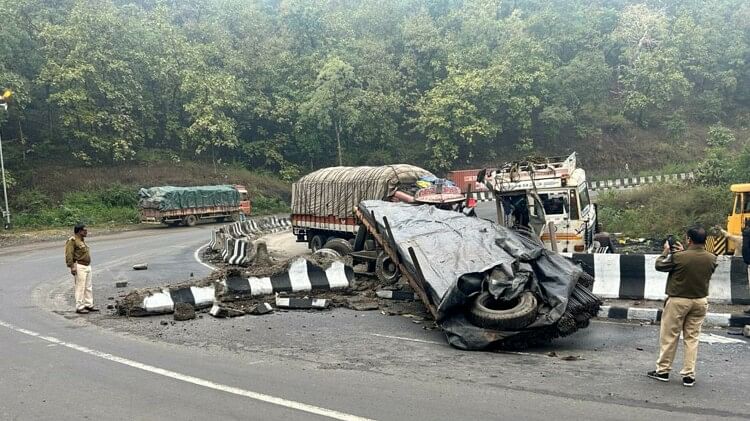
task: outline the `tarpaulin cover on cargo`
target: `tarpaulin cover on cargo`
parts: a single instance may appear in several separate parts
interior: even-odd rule
[[[408,249],[412,248],[424,281],[423,288],[430,301],[427,305],[437,309],[437,321],[445,333],[450,344],[463,349],[480,349],[488,347],[519,333],[518,331],[498,331],[474,326],[466,317],[467,304],[480,292],[482,282],[495,268],[502,268],[513,274],[501,288],[508,298],[530,289],[539,299],[540,306],[535,320],[523,330],[530,331],[554,325],[565,313],[568,301],[583,270],[562,256],[544,249],[541,244],[493,222],[425,205],[420,206],[371,200],[360,202],[359,209],[369,223],[377,226],[380,233],[390,245],[395,247],[407,271],[422,280]],[[383,218],[387,219],[393,239],[389,239]]]
[[[351,217],[353,209],[363,200],[372,199],[387,200],[399,187],[412,186],[422,177],[433,175],[428,171],[412,165],[404,164],[398,164],[378,167],[333,167],[321,169],[304,176],[292,186],[292,213],[321,216],[328,216],[332,215],[342,218]]]
[[[139,189],[139,204],[140,208],[156,209],[163,211],[175,210],[193,208],[202,208],[226,206],[234,207],[239,206],[240,196],[239,192],[231,185],[217,185],[213,186],[205,186],[183,187],[165,186]]]

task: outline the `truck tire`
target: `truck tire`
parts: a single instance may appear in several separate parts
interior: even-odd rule
[[[239,222],[241,218],[240,212],[234,212],[230,214],[230,218],[232,222]]]
[[[197,217],[194,215],[189,215],[185,217],[183,221],[184,225],[191,227],[195,226],[197,223]]]
[[[395,283],[401,276],[399,268],[386,252],[381,252],[378,256],[375,263],[375,274],[380,281],[386,283]]]
[[[530,324],[536,319],[537,313],[537,300],[532,292],[527,291],[523,293],[516,299],[509,301],[498,301],[488,292],[481,293],[470,305],[467,317],[472,323],[480,327],[488,328],[498,330],[517,330],[522,329]]]
[[[334,238],[327,241],[323,247],[326,248],[332,249],[336,251],[342,256],[346,256],[352,252],[353,250],[351,243],[347,240],[339,238]]]
[[[309,248],[314,252],[324,247],[324,236],[320,235],[315,235],[310,239]]]

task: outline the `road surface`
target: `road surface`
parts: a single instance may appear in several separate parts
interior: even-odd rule
[[[0,249],[0,420],[94,419],[127,420],[340,419],[348,420],[563,419],[665,419],[746,418],[750,412],[746,396],[750,351],[749,343],[700,344],[698,385],[688,390],[675,379],[666,385],[644,377],[656,357],[657,327],[599,322],[569,338],[558,340],[549,347],[522,353],[465,352],[450,348],[429,322],[402,316],[386,316],[377,311],[359,312],[342,309],[319,312],[279,312],[265,316],[215,320],[203,312],[202,319],[163,325],[169,316],[129,319],[104,314],[79,316],[72,312],[72,280],[63,263],[62,242]],[[210,270],[195,259],[196,251],[207,241],[211,227],[150,230],[89,239],[94,261],[95,302],[103,307],[119,294],[113,283],[128,280],[128,288],[171,283],[206,275]],[[267,238],[276,256],[305,251],[288,232]],[[148,271],[131,271],[132,264],[149,263]]]

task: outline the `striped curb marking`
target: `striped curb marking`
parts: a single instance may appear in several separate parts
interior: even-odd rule
[[[289,271],[264,278],[242,278],[238,277],[230,278],[220,281],[225,288],[225,295],[238,296],[251,296],[268,295],[280,292],[291,292],[347,288],[354,277],[353,269],[341,262],[333,262],[329,268],[325,270],[308,262],[303,258],[298,258],[290,264]],[[141,304],[130,309],[130,316],[140,316],[172,313],[176,303],[188,303],[199,309],[215,305],[215,286],[195,287],[164,288],[159,291],[153,292],[144,298]]]
[[[661,322],[662,309],[652,308],[623,307],[613,306],[602,306],[599,311],[597,317],[620,320],[649,321],[655,323]],[[719,313],[707,313],[704,324],[709,326],[724,327],[741,327],[750,323],[750,316],[741,314]]]
[[[612,189],[622,189],[633,188],[649,184],[655,184],[667,182],[684,181],[692,180],[695,175],[691,172],[686,173],[663,175],[639,177],[634,177],[606,180],[590,181],[588,184],[590,190],[594,191]],[[486,191],[473,191],[468,196],[475,199],[479,202],[494,201],[494,196],[492,192]]]
[[[667,273],[656,271],[654,267],[656,259],[659,255],[638,255],[561,253],[574,261],[583,263],[584,270],[595,278],[593,293],[604,298],[662,300],[666,298],[665,292]],[[750,286],[748,278],[748,267],[741,258],[730,256],[717,256],[718,265],[711,279],[709,286],[709,303],[750,304]]]
[[[636,187],[644,185],[678,181],[685,181],[692,180],[694,176],[693,172],[684,173],[652,176],[636,177],[629,177],[616,179],[592,181],[589,182],[589,188],[593,190],[619,189]]]
[[[328,300],[324,299],[295,298],[288,298],[276,297],[276,305],[278,308],[297,309],[323,309],[327,308],[328,304]]]
[[[349,287],[350,283],[354,278],[354,272],[352,268],[339,261],[332,262],[331,266],[324,270],[301,257],[294,260],[290,265],[288,271],[268,277],[253,277],[247,278],[231,277],[221,281],[226,291],[225,295],[240,296],[253,296],[268,295],[280,292],[293,292],[317,290],[327,290],[345,288]]]
[[[416,293],[403,291],[379,290],[375,292],[377,296],[384,299],[399,300],[419,300],[419,296]]]
[[[200,287],[192,286],[172,289],[166,288],[145,297],[139,309],[149,314],[160,314],[173,313],[175,303],[188,303],[192,305],[196,308],[204,308],[213,304],[214,300],[214,286]],[[136,311],[131,315],[138,315]]]

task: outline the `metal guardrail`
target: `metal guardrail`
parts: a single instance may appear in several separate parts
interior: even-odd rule
[[[672,182],[684,182],[694,179],[694,173],[692,172],[685,173],[661,175],[619,178],[617,179],[603,180],[589,181],[589,189],[594,191],[601,190],[634,188],[645,185]]]

